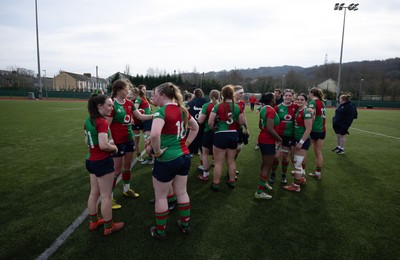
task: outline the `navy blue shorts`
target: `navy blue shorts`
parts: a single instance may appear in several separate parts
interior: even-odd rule
[[[186,154],[188,155],[183,155],[173,160],[165,162],[160,161],[156,159],[155,161],[152,175],[159,181],[162,182],[168,182],[174,179],[176,175],[184,176],[188,176],[191,164],[191,161],[190,154]]]
[[[90,174],[94,174],[96,177],[100,177],[110,173],[113,173],[114,171],[114,163],[112,158],[111,156],[101,160],[86,160],[86,168]]]
[[[213,142],[214,136],[214,132],[210,130],[210,131],[204,133],[202,141],[202,146],[212,151]]]
[[[306,150],[308,150],[310,146],[311,142],[311,140],[312,139],[308,138],[307,139],[303,144],[301,149]],[[295,145],[298,145],[296,144],[300,141],[299,140],[295,140]]]
[[[282,136],[281,135],[282,141],[282,146],[289,147],[293,146],[294,144],[294,137]]]
[[[143,123],[141,122],[139,123],[133,124],[132,126],[132,130],[143,130]]]
[[[261,144],[260,142],[259,147],[262,155],[275,155],[276,151],[276,149],[275,144]]]
[[[118,153],[112,156],[115,157],[121,157],[125,155],[125,153],[131,152],[135,151],[135,148],[134,141],[132,140],[122,144],[118,144],[116,145],[118,149]]]
[[[311,139],[315,140],[322,139],[322,140],[325,139],[326,133],[327,132],[311,132],[310,135]]]
[[[335,126],[333,126],[334,131],[336,134],[343,135],[349,134],[348,129],[343,128]]]
[[[214,146],[221,149],[237,149],[238,140],[238,136],[237,131],[233,131],[235,132],[221,132],[215,133],[213,143]]]
[[[150,132],[151,131],[152,121],[154,120],[145,120],[147,121],[143,121],[143,131],[146,132],[146,131]]]

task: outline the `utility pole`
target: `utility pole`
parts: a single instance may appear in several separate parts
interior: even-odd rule
[[[41,75],[40,62],[39,45],[38,25],[38,19],[37,4],[37,0],[35,0],[35,4],[36,22],[36,31],[37,49],[37,55],[38,69],[38,73],[39,91],[39,99],[43,98],[42,97],[42,88]]]

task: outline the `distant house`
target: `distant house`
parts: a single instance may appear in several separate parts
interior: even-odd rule
[[[61,71],[59,75],[55,76],[53,82],[53,89],[57,91],[69,91],[86,92],[90,92],[96,89],[100,89],[106,92],[107,86],[107,82],[105,79],[101,78],[92,77],[90,73],[86,73],[82,75],[64,71]]]
[[[126,74],[119,72],[117,72],[113,74],[107,78],[107,82],[108,82],[110,86],[115,78],[120,79],[129,79],[130,76]]]
[[[326,80],[318,85],[319,88],[323,90],[329,90],[327,91],[331,92],[335,93],[336,92],[337,82],[330,78],[327,80]]]

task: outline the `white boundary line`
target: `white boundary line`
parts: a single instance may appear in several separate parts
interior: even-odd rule
[[[45,260],[49,258],[52,254],[56,252],[58,248],[62,245],[71,234],[85,221],[88,216],[88,209],[86,208],[74,221],[53,243],[50,247],[43,252],[37,259],[38,260]],[[131,169],[137,162],[137,158],[134,159],[131,165]],[[140,156],[142,156],[147,152],[144,149]],[[121,179],[121,175],[120,175],[117,180],[116,185]],[[100,197],[99,200],[100,202]]]
[[[387,135],[374,132],[370,131],[363,130],[361,129],[353,128],[351,127],[350,129],[358,131],[372,134],[384,137],[391,138],[398,140],[400,140],[400,137],[396,137]]]

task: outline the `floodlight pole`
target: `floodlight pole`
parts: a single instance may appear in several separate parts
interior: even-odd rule
[[[356,4],[353,3],[346,7],[344,3],[338,4],[340,3],[336,3],[334,9],[334,10],[338,10],[340,11],[344,9],[344,17],[343,22],[342,37],[341,46],[340,57],[338,73],[338,81],[336,89],[336,98],[337,106],[339,103],[339,97],[341,89],[341,71],[342,59],[343,51],[344,35],[345,29],[346,11],[347,9],[356,11],[357,9],[358,11],[358,3]]]
[[[42,88],[41,75],[40,62],[39,47],[39,43],[38,26],[38,19],[37,4],[37,0],[35,0],[35,5],[36,23],[36,32],[37,50],[37,55],[38,69],[38,73],[39,91],[39,99],[43,98],[42,97]]]

